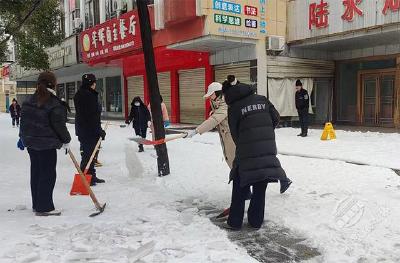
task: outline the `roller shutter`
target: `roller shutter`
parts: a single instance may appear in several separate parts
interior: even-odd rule
[[[185,70],[179,71],[179,83],[180,117],[180,122],[183,123],[197,124],[201,123],[204,119],[205,113],[205,102],[203,98],[204,93],[205,89],[205,68],[199,68],[201,69]]]
[[[250,62],[246,62],[242,63],[233,64],[217,66],[214,67],[215,71],[215,81],[221,83],[225,81],[228,75],[235,75],[238,80],[244,83],[251,83],[250,76]]]
[[[161,72],[163,73],[158,73],[158,79],[160,94],[162,95],[164,103],[166,104],[169,114],[171,113],[171,83],[170,72]]]
[[[144,80],[143,76],[133,76],[127,78],[128,92],[128,101],[127,101],[129,108],[130,106],[131,101],[132,103],[133,98],[139,96],[144,102]]]
[[[267,70],[268,78],[281,78],[279,79],[288,78],[334,78],[335,65],[333,61],[318,60],[304,59],[285,57],[273,56],[268,56],[267,61]]]

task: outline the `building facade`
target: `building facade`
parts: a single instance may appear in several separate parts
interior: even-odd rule
[[[399,1],[387,0],[348,0],[344,1],[326,0],[289,1],[288,8],[288,32],[289,52],[291,57],[322,60],[327,64],[334,63],[335,72],[332,78],[325,79],[334,83],[325,96],[331,101],[330,106],[333,117],[338,123],[354,125],[389,127],[400,127],[399,105],[400,99],[399,93],[400,89],[400,8]]]
[[[228,74],[234,74],[242,82],[256,84],[259,94],[268,95],[270,82],[267,72],[276,68],[268,65],[268,60],[283,51],[285,47],[287,0],[154,0],[149,6],[154,47],[160,90],[174,123],[199,123],[208,116],[209,105],[202,98],[207,87],[213,81],[223,82]],[[67,101],[74,110],[72,97],[80,85],[81,74],[94,73],[98,79],[97,86],[105,116],[122,118],[127,116],[133,97],[140,96],[148,103],[148,88],[140,37],[139,24],[135,0],[63,0],[62,5],[66,15],[63,22],[66,38],[60,46],[49,48],[50,68],[56,74],[59,84],[57,90],[58,94]],[[33,93],[36,81],[39,72],[22,70],[16,63],[12,68],[12,78],[16,80],[20,98]]]

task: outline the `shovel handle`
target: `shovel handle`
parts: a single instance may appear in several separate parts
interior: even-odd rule
[[[95,156],[100,146],[102,139],[103,138],[99,138],[99,139],[96,145],[88,162],[86,165],[84,172],[84,174],[86,174],[90,167],[91,163],[92,163]],[[104,130],[107,130],[108,126],[109,126],[109,122],[106,122],[106,126],[105,124]]]
[[[95,205],[96,209],[101,210],[102,208],[95,195],[91,189],[90,186],[87,181],[85,176],[81,170],[79,165],[76,159],[71,150],[68,150],[69,155],[71,159],[75,166],[75,167],[79,174],[81,178],[83,184],[86,189],[89,193],[90,196],[92,200]]]
[[[170,141],[182,138],[185,138],[187,135],[187,133],[183,133],[178,135],[168,137],[164,139],[164,141],[165,143]]]

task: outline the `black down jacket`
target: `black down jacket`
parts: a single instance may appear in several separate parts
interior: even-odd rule
[[[60,149],[62,145],[71,141],[71,138],[66,126],[67,116],[67,109],[57,97],[53,95],[51,95],[47,102],[43,105],[39,107],[37,103],[37,97],[36,93],[23,103],[21,111],[20,137],[26,148],[31,148],[38,151],[43,150],[56,149]]]
[[[140,97],[135,97],[132,101],[131,105],[131,109],[128,120],[133,122],[133,127],[135,131],[136,135],[142,136],[146,136],[146,132],[148,125],[148,123],[151,119],[149,110],[147,108],[144,104]],[[137,102],[141,105],[139,106],[135,106],[136,101]]]
[[[86,86],[81,86],[77,92],[74,97],[74,103],[76,112],[75,119],[75,127],[76,135],[80,138],[98,138],[102,135],[101,120],[101,110],[99,106],[98,97],[98,92]]]
[[[228,105],[228,119],[229,125],[233,139],[236,145],[236,154],[234,164],[231,173],[231,180],[236,176],[240,176],[240,183],[242,187],[263,181],[276,182],[277,180],[286,179],[286,175],[277,157],[277,150],[274,129],[279,121],[279,115],[274,107],[265,96],[256,95],[254,88],[245,84],[239,83],[233,86],[224,87],[225,98]]]

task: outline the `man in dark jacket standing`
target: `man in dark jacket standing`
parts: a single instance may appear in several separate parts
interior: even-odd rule
[[[12,126],[15,127],[15,124],[18,128],[20,120],[20,116],[21,108],[16,99],[14,99],[13,98],[12,103],[9,108],[9,110],[12,120]]]
[[[254,87],[238,82],[234,76],[228,76],[228,80],[223,84],[223,90],[228,107],[228,120],[231,133],[236,146],[236,153],[233,167],[231,171],[230,178],[233,182],[232,198],[227,228],[237,230],[241,228],[243,221],[245,202],[250,186],[254,187],[248,211],[248,220],[250,226],[257,229],[261,227],[264,219],[265,199],[265,194],[268,183],[280,180],[286,183],[286,190],[290,183],[277,157],[277,152],[274,129],[276,124],[276,111],[274,107],[265,96],[256,95]]]
[[[297,112],[298,110],[299,119],[301,127],[301,133],[297,136],[306,137],[307,137],[308,132],[309,116],[309,95],[307,91],[303,88],[303,84],[300,80],[296,80],[296,88],[295,101]]]
[[[82,84],[74,98],[74,103],[76,111],[75,122],[75,130],[81,145],[81,154],[82,158],[81,163],[81,169],[84,170],[93,152],[100,137],[104,140],[106,135],[105,131],[101,127],[101,112],[99,108],[98,97],[98,92],[95,90],[96,86],[96,77],[92,74],[84,74],[82,77]],[[104,180],[97,178],[94,163],[93,161],[90,165],[88,173],[92,175],[91,184],[93,187],[97,183],[104,183]]]

